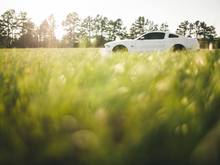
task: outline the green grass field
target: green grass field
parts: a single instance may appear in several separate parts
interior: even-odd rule
[[[19,165],[60,164],[64,165],[75,164],[125,165],[129,164],[134,165],[183,164],[220,164],[220,51],[210,52],[206,51],[174,53],[169,52],[145,54],[115,54],[103,57],[97,49],[0,49],[0,164],[5,165],[14,164]]]

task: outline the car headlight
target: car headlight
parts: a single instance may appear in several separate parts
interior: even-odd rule
[[[109,47],[111,46],[106,44],[105,47],[107,48],[111,48]]]

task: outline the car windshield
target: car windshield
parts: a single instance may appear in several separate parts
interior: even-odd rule
[[[159,32],[151,32],[153,33],[148,33],[141,36],[135,39],[138,40],[153,40],[164,39],[165,35],[165,33]]]

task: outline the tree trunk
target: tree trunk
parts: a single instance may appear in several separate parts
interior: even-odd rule
[[[209,50],[212,51],[213,49],[213,43],[211,42],[209,42]]]

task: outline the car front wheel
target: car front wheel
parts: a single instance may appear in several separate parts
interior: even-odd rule
[[[122,52],[128,52],[128,50],[125,46],[121,45],[117,45],[119,46],[114,47],[112,51],[115,53]]]

